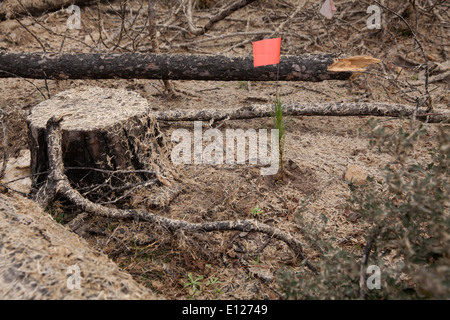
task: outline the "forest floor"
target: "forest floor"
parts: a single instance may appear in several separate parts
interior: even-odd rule
[[[368,30],[366,9],[373,1],[335,1],[337,12],[331,21],[317,14],[323,1],[263,0],[244,7],[218,23],[206,35],[196,36],[179,30],[188,26],[182,10],[177,11],[179,0],[156,1],[156,15],[160,52],[201,54],[251,55],[251,42],[271,35],[280,26],[282,41],[281,54],[328,53],[344,56],[369,55],[382,60],[380,64],[369,67],[368,72],[346,81],[303,82],[173,81],[178,94],[174,97],[167,97],[161,80],[73,80],[57,81],[27,80],[18,78],[0,79],[0,100],[7,126],[9,156],[14,157],[29,146],[26,119],[31,109],[45,98],[36,88],[52,96],[61,91],[85,85],[133,90],[145,97],[154,110],[224,108],[239,107],[255,103],[273,104],[277,84],[282,102],[288,104],[303,102],[388,102],[412,105],[425,95],[424,58],[415,41],[413,32],[397,17],[386,10],[382,11],[382,29]],[[287,178],[280,183],[271,178],[261,176],[258,168],[237,164],[232,170],[220,166],[188,165],[177,167],[184,188],[181,193],[168,207],[153,212],[167,217],[194,222],[254,218],[290,233],[301,239],[305,246],[305,254],[313,263],[321,257],[304,235],[305,231],[295,218],[299,213],[306,222],[322,227],[326,216],[325,237],[334,238],[336,245],[360,254],[365,244],[366,228],[355,215],[350,214],[344,207],[352,190],[344,176],[349,165],[356,165],[366,175],[381,179],[381,168],[394,160],[389,154],[381,153],[370,145],[369,117],[306,117],[288,117],[285,147]],[[169,299],[280,299],[284,294],[277,281],[278,271],[288,267],[297,270],[304,268],[285,244],[258,233],[218,232],[203,234],[180,234],[158,229],[148,223],[88,216],[74,231],[112,259],[139,282]],[[147,10],[138,11],[142,1],[130,0],[127,5],[134,8],[131,13],[124,9],[126,21],[134,14],[139,13],[134,25],[128,27],[127,34],[113,39],[107,47],[95,39],[112,35],[121,25],[119,1],[82,7],[83,29],[66,31],[67,12],[63,11],[34,18],[29,16],[0,22],[0,49],[12,52],[35,52],[43,50],[41,44],[50,52],[148,52],[150,44],[145,28]],[[449,5],[442,1],[416,1],[416,8],[406,1],[383,1],[410,23],[423,47],[430,67],[435,66],[433,77],[448,64],[448,29]],[[219,126],[220,130],[273,128],[273,118],[203,123],[205,128]],[[448,78],[430,81],[428,89],[436,108],[449,108]],[[193,11],[195,25],[202,25],[227,2],[199,0]],[[413,156],[420,162],[427,162],[439,124],[427,126],[428,133],[416,145]],[[80,212],[62,203],[55,203],[50,211],[56,220],[69,226],[72,219]],[[383,118],[381,124],[388,130],[409,129],[409,119]],[[193,130],[193,122],[181,124],[160,123],[166,141],[170,141],[171,131],[181,127]],[[255,217],[251,213],[251,208],[260,208],[262,213]],[[203,285],[192,293],[193,281]]]

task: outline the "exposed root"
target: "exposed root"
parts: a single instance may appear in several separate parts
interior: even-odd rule
[[[72,188],[67,177],[64,173],[64,167],[62,159],[62,151],[61,146],[62,134],[60,126],[61,118],[51,117],[46,125],[47,135],[49,169],[49,173],[47,182],[38,192],[35,199],[41,206],[45,206],[52,201],[55,196],[59,195],[67,199],[77,207],[83,211],[93,214],[105,217],[118,219],[129,218],[142,220],[158,224],[172,231],[180,230],[190,232],[198,232],[229,231],[233,230],[247,232],[260,232],[266,234],[275,239],[285,242],[311,271],[317,274],[317,269],[307,260],[303,253],[302,244],[292,236],[266,224],[251,220],[234,220],[199,223],[192,223],[180,220],[171,219],[160,216],[144,210],[125,209],[109,208],[92,202],[84,197],[76,190]]]

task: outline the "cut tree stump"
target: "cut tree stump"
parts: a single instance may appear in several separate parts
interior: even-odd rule
[[[28,119],[31,157],[31,172],[33,176],[33,189],[35,193],[48,177],[49,165],[46,136],[46,123],[53,116],[63,119],[61,124],[62,132],[62,156],[67,175],[72,185],[83,190],[90,190],[97,185],[98,194],[108,193],[117,198],[123,192],[135,191],[150,187],[164,187],[165,191],[162,196],[152,193],[152,197],[143,197],[149,201],[148,205],[165,206],[177,194],[178,190],[167,154],[165,142],[161,134],[157,123],[151,114],[147,100],[136,93],[120,89],[108,89],[96,87],[86,87],[64,91],[34,107]]]

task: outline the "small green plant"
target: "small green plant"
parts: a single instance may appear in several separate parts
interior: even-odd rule
[[[262,209],[258,206],[251,208],[250,211],[251,215],[256,218],[258,217],[263,213]]]
[[[189,287],[191,292],[191,297],[195,296],[197,294],[201,293],[203,290],[202,282],[201,281],[205,278],[202,276],[200,276],[194,279],[192,273],[189,273],[188,276],[188,281],[183,284],[183,286],[184,288]]]
[[[218,295],[222,294],[221,288],[217,287],[221,284],[218,277],[209,277],[208,281],[206,285],[209,286],[213,287],[215,291],[215,294]]]
[[[66,222],[67,214],[64,212],[60,212],[55,215],[54,214],[54,219],[55,219],[57,223],[61,224],[65,224]]]
[[[279,135],[278,134],[279,150],[279,167],[281,180],[285,179],[284,178],[284,172],[283,161],[285,142],[286,125],[285,120],[283,114],[283,105],[280,99],[278,97],[275,102],[274,124],[274,128],[279,130],[278,131]]]
[[[240,89],[247,89],[248,87],[248,81],[239,81],[238,85]]]
[[[207,285],[212,285],[219,284],[222,282],[220,282],[218,277],[210,277],[208,280]]]
[[[250,261],[250,263],[257,266],[260,265],[260,256],[259,254],[257,255],[255,260]]]
[[[45,211],[48,212],[55,221],[60,224],[65,224],[68,216],[67,213],[66,213],[59,208],[57,204],[53,203],[50,203],[48,207],[47,207]]]

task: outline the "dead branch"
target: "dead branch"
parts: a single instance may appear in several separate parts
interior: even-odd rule
[[[204,34],[212,28],[215,24],[224,19],[236,11],[256,1],[257,0],[239,0],[235,2],[229,6],[225,8],[215,15],[209,18],[208,22],[203,26],[201,28],[197,28],[194,24],[192,20],[192,12],[193,0],[187,0],[185,3],[185,13],[188,23],[188,28],[191,34],[198,36]]]
[[[23,28],[38,42],[41,47],[44,53],[45,51],[46,53],[46,49],[44,45],[36,35],[26,26],[14,15],[14,18],[21,26]]]
[[[279,35],[287,23],[295,17],[304,7],[308,1],[304,0],[306,1],[301,1],[298,5],[295,11],[285,20],[273,31],[271,33],[268,37],[269,38]],[[239,43],[234,45],[227,49],[222,51],[221,54],[223,54],[232,50],[237,47],[244,45],[245,45],[256,40],[258,38],[254,37],[251,39],[246,39]]]
[[[125,12],[125,7],[123,7],[122,12],[123,13],[121,27],[115,32],[108,37],[103,43],[106,46],[112,42],[113,42],[118,36],[120,40],[117,43],[112,49],[116,49],[119,46],[122,35],[124,31],[125,30],[133,26],[135,23],[140,13],[141,8],[139,8],[136,14],[129,19],[125,21],[125,15],[124,10]]]
[[[398,104],[382,103],[341,103],[328,102],[324,103],[308,103],[289,105],[284,107],[283,113],[288,116],[366,116],[389,117],[407,117],[415,115],[419,119],[425,120],[431,123],[448,122],[450,118],[450,111],[446,110],[436,110],[432,113],[428,113],[424,111],[416,111],[416,107]],[[236,109],[225,109],[185,110],[175,110],[156,112],[155,116],[158,121],[208,121],[212,120],[217,121],[225,119],[235,120],[240,119],[249,119],[267,117],[273,117],[273,105],[252,105],[243,107]]]
[[[372,232],[365,246],[360,269],[360,283],[359,281],[360,289],[360,293],[361,299],[366,299],[367,295],[366,282],[366,270],[370,254],[375,241],[380,232],[380,228],[376,227]]]
[[[46,127],[47,133],[46,137],[48,146],[49,173],[47,182],[36,194],[35,199],[42,207],[46,207],[53,199],[57,194],[67,199],[83,211],[105,217],[117,219],[132,218],[158,224],[172,231],[179,230],[190,232],[198,232],[229,231],[233,230],[245,232],[260,232],[266,234],[275,239],[285,242],[311,271],[317,274],[317,269],[307,260],[303,253],[302,244],[295,238],[291,235],[269,225],[252,220],[221,221],[200,223],[192,223],[180,220],[170,219],[142,210],[109,208],[92,202],[86,199],[76,190],[72,188],[67,177],[64,173],[64,167],[62,159],[62,149],[61,145],[62,137],[62,132],[60,124],[63,118],[59,118],[51,117],[47,123]]]

